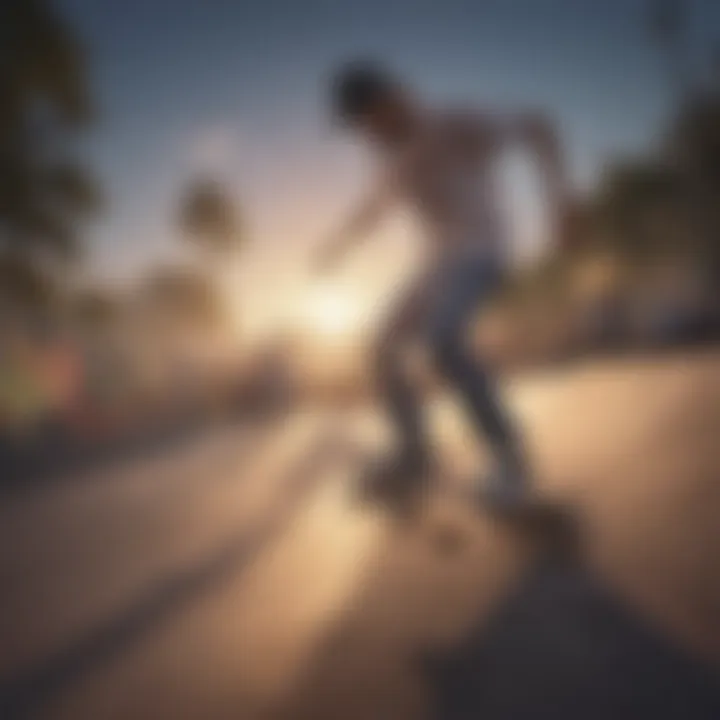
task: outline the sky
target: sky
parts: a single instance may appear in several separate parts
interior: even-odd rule
[[[378,58],[410,81],[430,103],[468,103],[506,109],[543,108],[559,120],[572,179],[577,188],[591,188],[607,162],[619,154],[643,152],[657,135],[672,98],[661,60],[648,37],[645,0],[176,0],[56,0],[88,48],[92,87],[98,108],[98,121],[83,145],[108,197],[108,210],[91,230],[92,266],[102,276],[123,281],[177,254],[181,241],[174,221],[178,198],[190,177],[208,172],[225,181],[242,208],[247,230],[247,245],[232,281],[247,326],[255,328],[278,322],[292,309],[303,282],[308,249],[334,224],[369,181],[369,168],[360,149],[340,134],[327,117],[326,81],[336,63],[359,56]],[[401,218],[386,231],[393,249],[384,242],[361,255],[341,282],[362,289],[391,280],[397,266],[408,262],[413,233]],[[538,242],[539,209],[529,179],[519,169],[509,182],[509,220],[522,252]],[[693,38],[704,41],[712,28],[720,26],[720,4],[714,0],[691,1]]]

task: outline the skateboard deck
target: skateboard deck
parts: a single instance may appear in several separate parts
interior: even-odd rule
[[[540,554],[573,561],[580,555],[580,536],[577,519],[571,509],[540,495],[534,495],[518,506],[500,510],[483,501],[482,496],[475,488],[474,478],[469,478],[440,464],[418,477],[409,476],[394,484],[391,477],[386,485],[372,477],[373,459],[365,456],[354,476],[353,496],[355,501],[364,506],[377,508],[389,515],[398,529],[408,532],[419,532],[427,535],[439,551],[454,552],[462,548],[465,529],[462,522],[453,519],[454,513],[438,512],[438,506],[450,502],[470,507],[477,511],[478,519],[502,524],[538,550]]]

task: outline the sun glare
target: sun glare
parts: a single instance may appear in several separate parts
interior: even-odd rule
[[[346,333],[355,329],[358,325],[360,309],[358,302],[347,289],[341,286],[324,284],[311,290],[309,294],[304,314],[306,323],[313,330],[328,335],[337,335]]]

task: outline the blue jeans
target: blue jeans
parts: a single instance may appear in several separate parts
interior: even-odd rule
[[[495,384],[488,371],[468,347],[468,331],[481,305],[489,299],[503,279],[499,265],[484,258],[464,258],[419,278],[401,295],[380,335],[376,348],[376,374],[381,394],[389,414],[399,434],[402,452],[425,453],[429,449],[418,396],[408,376],[405,358],[409,346],[419,343],[429,350],[436,369],[457,393],[465,405],[477,435],[487,441],[495,452],[511,450],[515,447],[514,430],[497,394]]]

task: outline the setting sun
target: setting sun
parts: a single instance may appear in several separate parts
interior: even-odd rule
[[[324,283],[311,289],[308,295],[303,311],[303,322],[314,331],[329,335],[336,335],[351,332],[357,328],[359,322],[362,309],[356,297],[345,287],[341,285]]]

